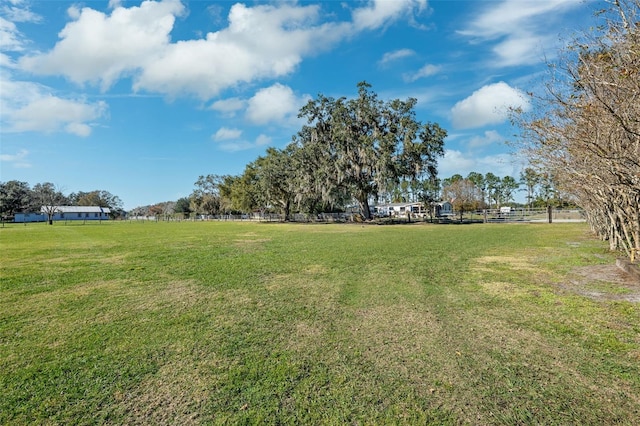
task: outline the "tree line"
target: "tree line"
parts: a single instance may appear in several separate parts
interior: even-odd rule
[[[4,219],[13,218],[16,213],[27,212],[40,212],[43,207],[44,213],[53,215],[57,206],[73,205],[80,206],[96,206],[109,208],[111,217],[115,218],[125,215],[122,202],[119,197],[105,190],[97,190],[86,192],[80,191],[65,195],[62,190],[52,183],[48,182],[35,184],[32,188],[27,182],[14,180],[0,183],[0,216]]]
[[[284,149],[269,147],[266,153],[247,165],[241,175],[203,175],[198,177],[191,195],[174,201],[136,208],[130,213],[134,216],[164,216],[173,214],[220,215],[259,212],[281,213],[287,221],[294,212],[309,214],[358,210],[366,221],[374,216],[370,203],[421,202],[427,208],[438,201],[451,200],[457,212],[496,207],[512,201],[522,182],[527,188],[527,203],[531,208],[561,203],[551,175],[526,169],[519,181],[510,176],[499,177],[491,173],[483,175],[474,171],[465,178],[458,174],[440,181],[437,174],[437,161],[444,153],[443,147],[446,131],[435,123],[422,123],[415,118],[415,99],[382,101],[365,81],[358,84],[358,96],[352,99],[327,97],[321,94],[302,108],[298,116],[307,122]]]
[[[354,200],[345,196],[331,204],[315,201],[299,204],[293,202],[287,207],[286,198],[278,199],[284,192],[266,192],[262,189],[279,185],[279,177],[259,170],[262,158],[249,165],[243,174],[238,176],[210,174],[198,177],[191,194],[176,201],[161,202],[153,205],[137,207],[129,213],[133,216],[172,216],[177,214],[187,218],[191,215],[204,216],[237,215],[255,212],[286,215],[289,208],[289,214],[296,213],[314,214],[321,213],[341,212],[360,208]],[[565,207],[572,206],[568,198],[563,198],[548,175],[538,174],[532,168],[527,168],[521,173],[519,181],[511,176],[500,177],[490,172],[484,175],[477,172],[471,172],[465,177],[459,174],[443,179],[410,180],[404,179],[378,193],[376,198],[369,200],[375,204],[404,203],[422,203],[426,210],[431,210],[436,203],[443,201],[451,201],[454,210],[460,214],[467,212],[485,209],[497,209],[505,205],[519,205],[514,201],[517,191],[526,191],[526,203],[524,207],[535,209],[550,206]],[[270,194],[276,194],[276,198],[270,198]]]

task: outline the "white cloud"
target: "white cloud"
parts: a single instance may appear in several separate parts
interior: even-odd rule
[[[455,174],[459,174],[465,177],[471,172],[477,172],[483,174],[490,172],[500,177],[509,176],[515,177],[519,176],[520,166],[511,155],[505,153],[480,157],[470,152],[464,152],[457,150],[446,149],[444,157],[438,162],[438,174],[440,178],[448,178]]]
[[[272,140],[271,138],[261,133],[256,139],[256,140],[252,142],[244,140],[240,140],[221,142],[217,145],[220,150],[230,152],[235,152],[263,147],[270,144]]]
[[[16,65],[15,64],[9,56],[0,52],[0,67],[12,68]]]
[[[5,162],[12,164],[16,168],[30,168],[31,164],[27,160],[28,155],[29,151],[23,149],[16,154],[0,154],[0,161]]]
[[[222,127],[211,137],[216,141],[231,140],[240,138],[242,134],[242,130],[238,129],[233,129]]]
[[[366,29],[370,30],[379,28],[389,23],[389,22],[402,16],[411,14],[414,10],[421,11],[426,7],[426,0],[396,0],[392,1],[386,0],[370,0],[367,6],[356,9],[352,13],[353,24],[356,30],[362,30]]]
[[[503,82],[493,84],[484,86],[465,99],[455,104],[451,110],[453,126],[460,129],[481,127],[490,124],[496,124],[504,122],[508,117],[509,107],[520,108],[526,111],[529,107],[529,103],[524,93],[517,89],[512,88],[507,84]]]
[[[271,122],[284,122],[295,119],[300,108],[306,103],[309,98],[308,96],[297,97],[291,88],[279,83],[277,83],[269,87],[259,90],[252,98],[248,100],[248,106],[246,112],[247,119],[254,124],[265,124]]]
[[[467,170],[474,170],[475,160],[471,157],[467,157],[460,151],[446,149],[443,157],[438,162],[438,175],[442,178],[446,178],[456,174],[464,175],[468,174]]]
[[[267,136],[263,134],[261,134],[256,138],[256,142],[255,142],[257,146],[263,146],[271,144],[272,138]]]
[[[84,123],[80,122],[71,122],[64,127],[65,131],[69,133],[74,134],[81,137],[86,137],[91,134],[92,128],[88,125]]]
[[[318,5],[300,5],[295,2],[277,2],[272,5],[247,6],[238,2],[230,8],[227,27],[199,38],[171,42],[170,37],[176,18],[186,13],[185,8],[179,0],[143,1],[140,6],[124,7],[119,1],[111,0],[109,14],[87,7],[72,7],[67,11],[72,20],[59,33],[59,40],[51,51],[23,57],[17,62],[24,70],[43,75],[61,75],[78,84],[96,84],[106,91],[120,78],[132,78],[134,90],[165,94],[170,97],[193,95],[205,100],[218,96],[223,90],[247,83],[276,78],[292,73],[306,56],[314,55],[361,31],[377,29],[401,17],[409,17],[426,6],[426,0],[408,0],[396,1],[376,0],[352,11],[352,21],[320,22],[322,8]]]
[[[0,16],[0,48],[3,51],[19,51],[23,50],[23,44],[22,37],[14,23],[7,20]]]
[[[505,139],[495,130],[489,130],[485,131],[483,135],[476,135],[470,138],[467,144],[468,147],[472,149],[481,148],[497,144],[504,143]]]
[[[440,71],[441,67],[434,65],[430,64],[426,64],[421,68],[417,71],[413,73],[408,73],[403,75],[404,82],[413,82],[419,79],[437,74]]]
[[[516,33],[526,28],[535,27],[541,23],[535,20],[548,21],[550,17],[577,7],[582,7],[581,2],[573,0],[556,0],[534,1],[510,0],[504,0],[500,2],[490,3],[488,8],[475,19],[466,30],[459,32],[465,35],[487,38],[494,38],[509,34]]]
[[[60,40],[50,52],[21,58],[19,64],[26,70],[38,74],[62,74],[78,84],[87,82],[99,83],[103,90],[107,89],[119,78],[154,60],[158,54],[168,45],[175,18],[184,12],[184,6],[177,0],[167,0],[160,2],[143,1],[140,6],[127,8],[119,7],[113,10],[110,16],[88,7],[80,9],[71,6],[68,12],[73,21],[67,24],[59,34]]]
[[[8,1],[12,5],[4,4],[0,9],[3,15],[13,22],[23,22],[38,23],[42,21],[42,17],[39,15],[34,13],[30,10],[29,6],[26,2],[18,1]]]
[[[498,58],[496,64],[502,66],[511,66],[535,64],[541,62],[543,57],[545,45],[549,45],[553,38],[544,36],[521,35],[510,37],[498,44],[492,49]]]
[[[17,110],[10,112],[9,115],[12,125],[8,131],[19,132],[29,131],[50,132],[60,131],[63,127],[67,132],[82,136],[88,136],[91,132],[85,122],[94,120],[103,116],[107,106],[103,101],[95,104],[89,104],[81,100],[70,100],[52,96],[47,96],[34,101]]]
[[[500,2],[486,2],[487,7],[463,30],[458,33],[467,36],[486,41],[493,41],[497,43],[492,50],[497,57],[491,60],[494,66],[512,66],[539,62],[546,47],[553,46],[556,41],[549,33],[555,31],[553,24],[559,16],[575,8],[584,7],[583,3],[575,0],[554,0],[536,1],[504,0]]]
[[[312,25],[318,18],[319,9],[316,5],[303,7],[287,5],[278,6],[262,5],[251,8],[239,3],[231,7],[228,27],[215,33],[208,33],[204,39],[182,41],[166,46],[156,59],[145,66],[134,84],[134,89],[155,91],[175,96],[185,93],[192,93],[205,100],[218,95],[221,90],[243,83],[283,76],[294,71],[304,56],[324,49],[341,39],[345,34],[345,28],[332,24]]]
[[[236,97],[232,97],[234,98],[230,98],[216,101],[211,105],[210,109],[217,111],[229,116],[234,116],[237,111],[244,109],[246,105],[246,101]]]
[[[91,133],[90,123],[105,116],[107,111],[107,105],[103,102],[90,103],[83,99],[65,99],[52,95],[46,87],[27,82],[14,81],[7,79],[2,82],[2,91],[0,95],[0,108],[3,112],[2,119],[3,130],[7,132],[26,132],[30,131],[50,133],[62,131],[84,137]]]
[[[408,57],[412,56],[416,54],[416,52],[410,49],[400,49],[394,51],[385,53],[378,63],[379,65],[384,66],[392,62]]]

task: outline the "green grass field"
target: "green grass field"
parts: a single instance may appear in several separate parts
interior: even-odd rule
[[[605,243],[592,239],[585,224],[398,225],[394,226],[262,224],[254,223],[126,223],[13,225],[0,229],[2,264],[0,272],[0,424],[290,424],[636,424],[640,418],[640,304],[627,301],[591,298],[577,291],[576,268],[615,262]],[[580,277],[585,286],[624,295],[616,284]]]

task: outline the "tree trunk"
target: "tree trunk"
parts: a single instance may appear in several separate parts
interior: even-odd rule
[[[366,221],[371,219],[371,214],[370,207],[368,201],[368,197],[366,194],[363,196],[356,197],[359,204],[363,217]]]
[[[284,204],[284,219],[286,222],[290,221],[290,200],[286,200]]]

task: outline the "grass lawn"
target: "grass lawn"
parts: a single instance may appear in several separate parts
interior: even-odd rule
[[[122,223],[10,226],[0,229],[1,263],[0,282],[0,424],[455,424],[636,424],[640,418],[640,305],[620,298],[594,298],[575,290],[581,285],[620,297],[633,290],[575,273],[580,268],[614,263],[605,243],[592,239],[585,224],[398,225],[392,226],[270,224],[209,222],[205,223]]]

